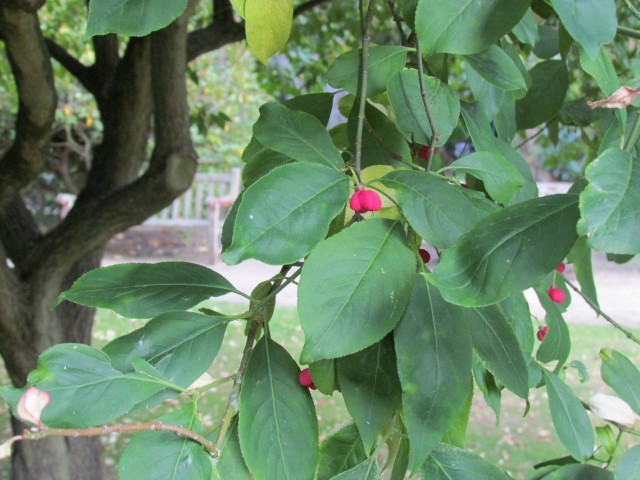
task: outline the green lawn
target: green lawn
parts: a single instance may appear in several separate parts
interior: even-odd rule
[[[526,418],[522,418],[525,408],[524,401],[508,393],[503,395],[501,422],[496,426],[495,414],[484,402],[480,393],[476,392],[468,434],[467,447],[507,470],[514,478],[523,479],[532,472],[531,467],[536,462],[566,454],[555,436],[548,411],[545,390],[535,390],[530,393],[531,409]],[[575,370],[569,370],[567,380],[585,401],[596,392],[610,392],[600,379],[598,349],[606,346],[618,349],[640,365],[640,351],[618,331],[604,324],[603,326],[570,326],[573,342],[571,359],[581,360],[587,367],[590,378],[587,383],[581,385]],[[244,341],[244,323],[233,322],[229,325],[223,347],[209,373],[214,378],[220,378],[234,373],[238,366]],[[277,309],[271,327],[273,339],[285,345],[296,359],[302,347],[304,336],[297,322],[295,309],[283,307]],[[348,421],[342,397],[337,393],[330,397],[313,392],[319,419],[321,437],[325,435],[337,426]],[[126,319],[108,311],[100,311],[97,317],[94,338],[95,345],[99,347],[116,337],[143,325],[143,321]],[[203,423],[212,428],[223,415],[230,386],[226,384],[201,397],[199,410],[203,412]],[[113,436],[104,437],[105,455],[109,478],[114,480],[118,477],[115,466],[119,453],[126,443],[127,437]],[[242,305],[211,303],[208,307],[228,313],[240,313]],[[8,437],[7,408],[1,404],[0,413],[2,420],[2,438]],[[174,409],[179,400],[166,402],[155,409],[154,414]],[[8,460],[0,462],[0,478],[8,478]],[[1,370],[0,375],[1,383],[7,383],[6,374]],[[146,414],[127,420],[133,422],[143,420]]]

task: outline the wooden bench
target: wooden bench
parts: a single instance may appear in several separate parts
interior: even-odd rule
[[[145,221],[144,225],[174,227],[207,227],[207,241],[209,249],[210,261],[214,264],[220,261],[222,226],[227,213],[240,192],[241,182],[241,171],[238,167],[227,172],[221,173],[200,173],[196,175],[191,188],[178,198],[168,207]]]

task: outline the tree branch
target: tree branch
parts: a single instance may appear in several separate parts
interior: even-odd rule
[[[48,37],[45,41],[51,56],[80,82],[84,88],[93,93],[95,89],[95,86],[90,74],[91,72],[89,67],[87,67],[78,60],[63,47]]]
[[[53,124],[57,99],[54,86],[53,73],[49,55],[40,28],[37,15],[12,8],[0,7],[0,29],[3,33],[5,47],[17,88],[20,105],[17,116],[15,141],[0,160],[0,210],[30,181],[46,166],[46,149],[52,124]]]
[[[6,3],[11,6],[18,9],[22,10],[26,12],[35,12],[43,6],[46,0],[5,0],[5,2],[1,2],[0,1],[0,6],[2,6],[2,3]]]
[[[30,254],[34,246],[41,236],[39,229],[31,213],[27,208],[19,195],[10,201],[0,213],[0,242],[4,247],[8,256],[16,266],[19,272],[24,261]]]

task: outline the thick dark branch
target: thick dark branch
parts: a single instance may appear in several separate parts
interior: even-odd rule
[[[50,55],[80,82],[89,92],[94,92],[95,86],[90,74],[91,73],[90,68],[83,64],[66,50],[66,49],[51,39],[47,38],[46,42]]]
[[[294,18],[298,16],[303,14],[309,10],[313,9],[313,8],[322,4],[328,3],[333,0],[310,0],[303,3],[298,6],[294,9]]]
[[[35,12],[45,4],[45,0],[5,0],[0,2],[0,7],[5,5],[22,10],[26,12]]]
[[[15,141],[0,161],[0,210],[30,181],[44,168],[46,161],[46,151],[51,127],[53,123],[57,98],[54,86],[53,73],[49,55],[39,25],[37,15],[12,8],[0,7],[0,29],[3,33],[5,47],[17,88],[19,100],[19,108],[16,123]]]
[[[0,242],[4,247],[8,256],[13,262],[19,270],[23,262],[30,254],[35,244],[41,236],[39,229],[31,213],[27,208],[19,195],[10,201],[0,213]]]
[[[95,63],[91,68],[91,72],[92,80],[96,88],[94,95],[104,95],[111,87],[117,73],[120,61],[120,57],[118,49],[118,37],[114,34],[98,36],[93,37],[93,43],[95,55]]]

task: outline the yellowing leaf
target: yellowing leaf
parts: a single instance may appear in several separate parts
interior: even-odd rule
[[[249,47],[254,56],[265,65],[271,55],[279,51],[286,43],[289,37],[292,24],[293,12],[293,0],[246,0],[244,6],[246,36]]]

